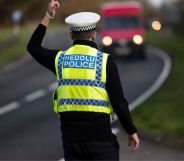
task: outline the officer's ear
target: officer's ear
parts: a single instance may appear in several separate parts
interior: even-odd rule
[[[73,41],[74,39],[74,37],[73,32],[70,32],[70,37]]]
[[[93,32],[92,37],[93,42],[96,38],[97,32],[95,32],[97,31]]]

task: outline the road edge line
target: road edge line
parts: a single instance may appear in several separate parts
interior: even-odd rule
[[[24,97],[24,100],[27,102],[31,102],[36,100],[46,95],[46,90],[44,89],[39,89],[41,90],[34,91],[34,92],[29,94]]]
[[[18,102],[12,102],[0,108],[0,116],[1,116],[14,110],[19,108],[20,107],[20,103]]]
[[[167,79],[169,75],[172,68],[172,63],[171,59],[166,52],[161,49],[149,45],[149,48],[153,48],[157,50],[159,52],[152,52],[152,49],[151,52],[150,51],[149,55],[154,55],[158,57],[162,60],[163,60],[164,64],[164,65],[163,69],[161,73],[157,79],[152,85],[152,86],[147,89],[141,96],[136,99],[131,103],[130,102],[129,107],[130,111],[134,110],[136,108],[151,97],[154,93],[160,89],[160,88],[164,83]],[[115,115],[113,120],[112,123],[116,122],[118,119],[119,118]]]
[[[158,48],[151,46],[148,47],[151,48],[152,48],[158,51],[159,52],[152,52],[152,49],[151,52],[148,54],[153,55],[154,55],[158,57],[163,60],[164,64],[164,65],[163,69],[161,73],[157,79],[150,88],[149,88],[139,97],[129,105],[131,111],[144,102],[152,96],[155,92],[159,90],[167,79],[171,71],[172,67],[172,63],[171,59],[166,52]]]
[[[25,65],[32,59],[31,56],[28,55],[28,53],[25,53],[25,55],[18,59],[8,64],[3,66],[0,70],[0,76],[2,76],[2,75],[7,73],[10,72],[14,71],[15,70],[24,65]]]

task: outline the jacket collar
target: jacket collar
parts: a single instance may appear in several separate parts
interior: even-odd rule
[[[87,40],[74,40],[73,45],[84,45],[89,46],[93,48],[96,48],[98,50],[97,44],[91,41]]]

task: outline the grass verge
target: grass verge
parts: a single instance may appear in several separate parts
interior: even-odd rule
[[[13,32],[12,28],[8,28],[4,29],[5,28],[0,28],[0,36],[1,34],[0,39],[0,43],[10,38],[11,38]]]
[[[173,60],[173,69],[169,78],[159,91],[155,94],[147,101],[141,105],[133,111],[133,115],[136,125],[141,129],[155,133],[184,139],[184,83],[183,85],[184,79],[184,65],[183,67],[184,59],[184,53],[183,55],[184,48],[183,43],[184,45],[184,37],[180,35],[175,35],[166,37],[160,34],[154,32],[150,32],[147,36],[148,43],[158,47],[168,52]]]
[[[32,34],[32,33],[39,23],[40,22],[35,22],[37,23],[31,23],[27,25],[26,25],[21,28],[20,37],[19,41],[17,41],[17,43],[11,47],[7,49],[1,50],[0,51],[0,68],[4,66],[21,58],[26,55],[27,51],[26,47],[30,37]],[[2,35],[0,40],[1,42],[6,40],[7,39],[11,38],[11,37],[13,34],[12,28],[1,28],[0,30],[0,34]],[[51,25],[49,25],[48,30],[58,29],[61,28],[61,24],[51,23]]]

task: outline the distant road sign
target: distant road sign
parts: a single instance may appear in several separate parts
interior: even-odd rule
[[[22,19],[23,15],[22,11],[18,10],[16,10],[12,12],[12,21],[15,23],[20,23],[20,22]]]

